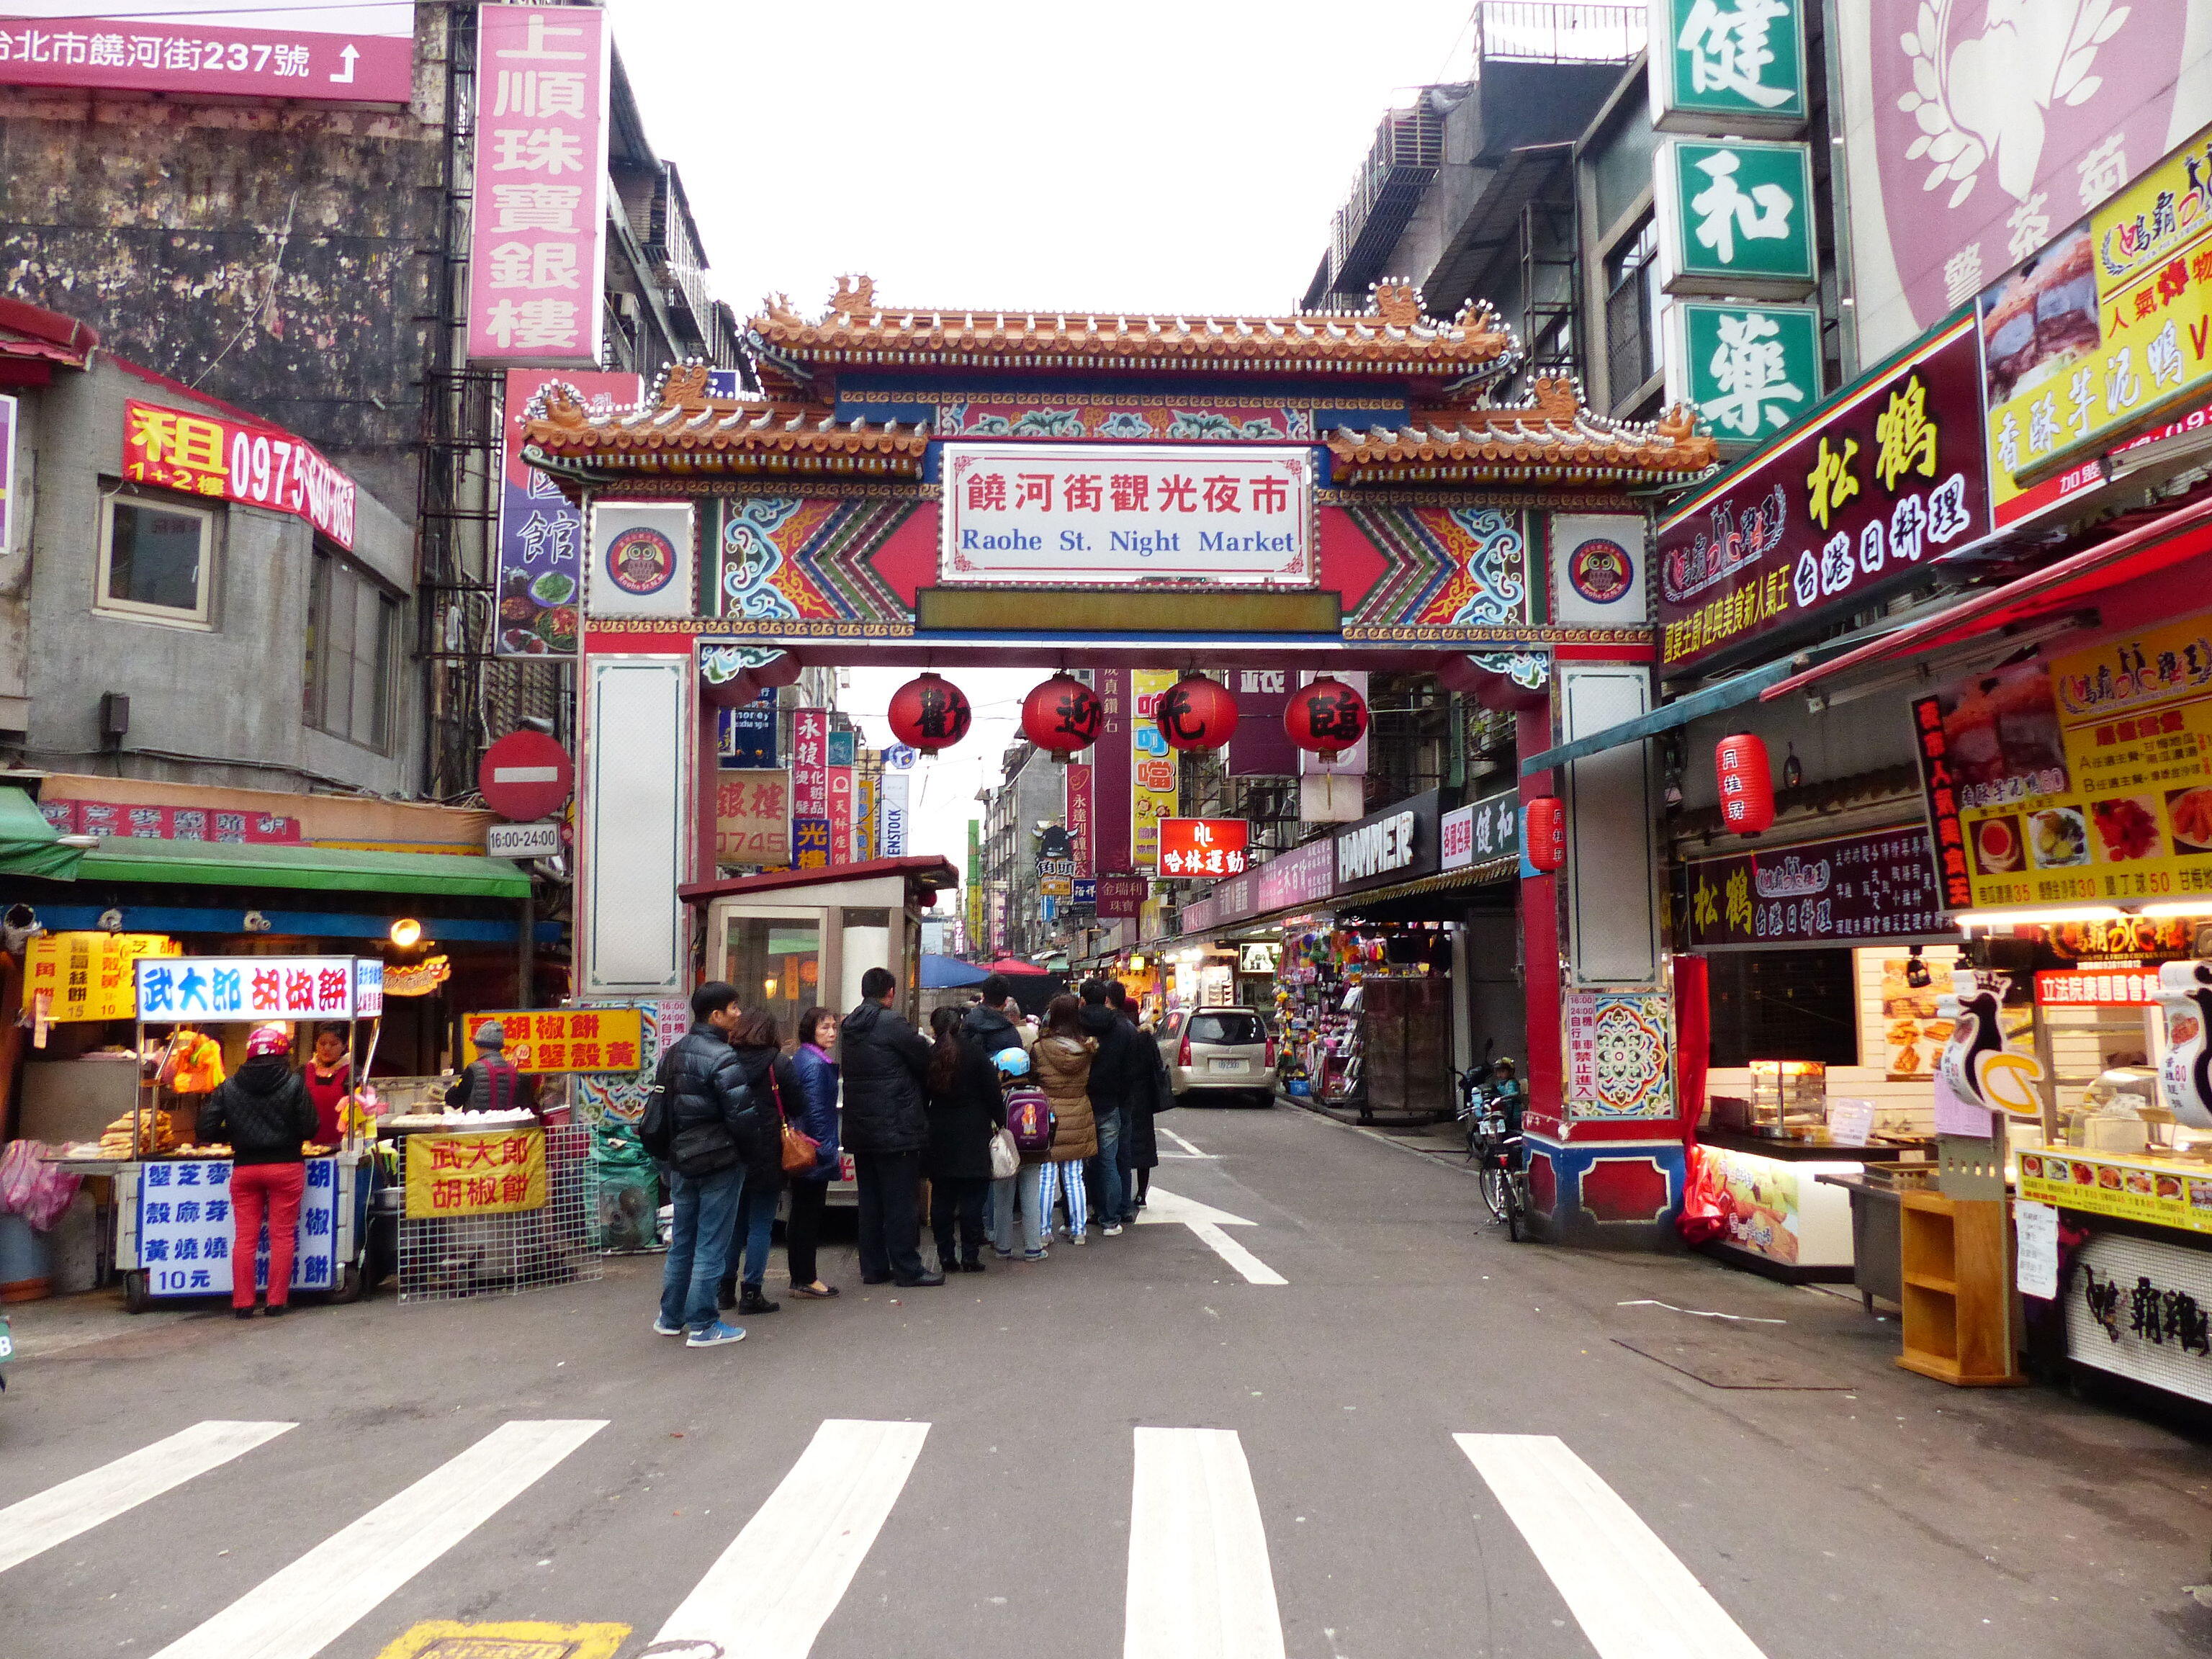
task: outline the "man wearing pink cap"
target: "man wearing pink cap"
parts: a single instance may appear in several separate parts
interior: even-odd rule
[[[254,1261],[265,1215],[270,1246],[266,1313],[275,1317],[286,1312],[295,1256],[296,1228],[305,1187],[304,1143],[314,1133],[315,1108],[303,1082],[289,1064],[290,1037],[284,1027],[258,1027],[248,1036],[246,1060],[216,1089],[201,1114],[198,1133],[203,1142],[229,1145],[234,1152],[230,1196],[234,1228],[232,1259],[234,1316],[251,1318],[255,1303]]]

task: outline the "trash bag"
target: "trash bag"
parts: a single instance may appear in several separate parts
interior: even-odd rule
[[[593,1247],[605,1251],[648,1251],[659,1248],[659,1175],[657,1167],[639,1142],[636,1125],[609,1117],[593,1127],[592,1153],[597,1177],[598,1205],[594,1222]]]
[[[10,1143],[0,1155],[0,1212],[21,1214],[33,1231],[49,1231],[71,1204],[82,1185],[81,1178],[43,1161],[51,1150],[42,1142],[21,1138]]]
[[[1727,1188],[1725,1171],[1719,1160],[1705,1156],[1703,1147],[1691,1149],[1689,1176],[1686,1185],[1682,1206],[1675,1224],[1683,1239],[1693,1247],[1725,1237],[1731,1202]]]

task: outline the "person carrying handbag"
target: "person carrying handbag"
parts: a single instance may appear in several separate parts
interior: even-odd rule
[[[840,1069],[835,1058],[839,1022],[835,1012],[817,1005],[807,1009],[800,1019],[799,1045],[791,1062],[800,1088],[787,1116],[786,1172],[790,1196],[786,1238],[787,1267],[793,1295],[804,1300],[836,1297],[839,1289],[823,1281],[818,1275],[817,1246],[827,1195],[840,1167],[839,1111]],[[788,1140],[793,1130],[814,1146],[814,1167],[802,1173],[790,1168]]]
[[[717,1291],[720,1308],[734,1306],[742,1316],[776,1312],[781,1304],[765,1297],[763,1285],[772,1243],[772,1231],[786,1170],[785,1148],[789,1113],[803,1099],[802,1084],[790,1060],[783,1055],[777,1021],[763,1011],[744,1014],[731,1030],[730,1042],[752,1097],[772,1114],[771,1132],[762,1137],[747,1164],[726,1268]]]
[[[985,1271],[980,1255],[985,1237],[983,1210],[993,1177],[992,1147],[995,1133],[1005,1126],[1006,1113],[997,1072],[985,1049],[963,1036],[961,1010],[940,1007],[931,1018],[934,1044],[927,1077],[928,1136],[923,1166],[932,1183],[932,1223],[941,1273]]]

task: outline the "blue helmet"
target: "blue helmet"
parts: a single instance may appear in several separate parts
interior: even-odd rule
[[[998,1050],[993,1056],[993,1062],[1001,1073],[1011,1077],[1022,1077],[1029,1074],[1031,1068],[1030,1057],[1027,1052],[1017,1046]]]

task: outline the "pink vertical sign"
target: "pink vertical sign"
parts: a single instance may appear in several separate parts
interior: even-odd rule
[[[830,864],[840,866],[854,861],[854,768],[849,764],[828,768],[828,815],[830,824]]]
[[[609,75],[605,13],[596,8],[495,4],[479,9],[479,112],[476,143],[467,356],[474,362],[520,366],[599,368],[602,344]]]
[[[1064,823],[1071,841],[1076,877],[1088,877],[1094,874],[1092,808],[1094,768],[1088,763],[1069,763],[1065,769],[1065,795]]]
[[[1092,750],[1092,871],[1100,874],[1124,873],[1131,871],[1131,738],[1128,671],[1119,667],[1095,670],[1092,682],[1107,716]]]
[[[829,713],[823,709],[801,708],[794,711],[793,754],[793,812],[794,817],[823,818],[830,817],[830,769],[828,763]]]

